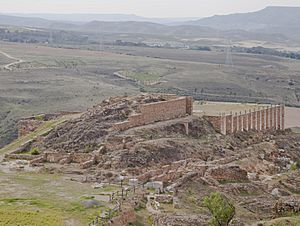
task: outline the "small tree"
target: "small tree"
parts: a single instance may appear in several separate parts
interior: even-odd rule
[[[235,214],[235,208],[233,204],[231,204],[227,198],[218,192],[214,192],[216,193],[211,193],[210,195],[205,197],[203,201],[204,206],[208,208],[213,217],[210,223],[210,225],[215,226],[227,226],[233,218]]]

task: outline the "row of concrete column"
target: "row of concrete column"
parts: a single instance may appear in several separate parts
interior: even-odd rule
[[[225,135],[227,134],[234,133],[240,131],[259,130],[283,130],[284,128],[285,109],[284,105],[271,105],[273,106],[256,109],[253,111],[249,110],[249,112],[245,111],[243,114],[242,112],[233,114],[226,115],[224,112],[221,116],[220,129],[221,133]]]

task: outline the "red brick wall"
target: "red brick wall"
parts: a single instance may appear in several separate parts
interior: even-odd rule
[[[114,125],[114,129],[119,130],[125,130],[134,127],[149,124],[154,122],[163,121],[186,116],[187,114],[190,115],[192,114],[192,102],[193,102],[191,97],[179,97],[179,98],[172,100],[158,102],[140,105],[140,113],[130,116],[127,121],[122,122]]]
[[[221,133],[221,122],[222,116],[204,116],[205,119],[209,121],[217,132]]]
[[[186,113],[190,115],[192,115],[193,111],[193,98],[191,97],[186,97]]]

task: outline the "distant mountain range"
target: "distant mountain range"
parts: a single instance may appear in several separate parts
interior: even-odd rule
[[[4,25],[21,26],[50,29],[69,30],[85,32],[127,33],[153,34],[164,35],[169,35],[209,37],[219,35],[228,37],[252,39],[256,37],[266,40],[274,40],[286,41],[289,39],[300,40],[300,7],[269,7],[256,12],[235,14],[220,16],[215,16],[201,19],[191,20],[188,18],[173,18],[165,19],[140,17],[135,15],[113,14],[29,14],[7,15],[0,14],[0,24]]]
[[[206,18],[194,21],[189,21],[185,23],[189,25],[206,26],[222,30],[229,30],[238,29],[255,32],[266,33],[270,34],[273,33],[278,33],[286,35],[286,36],[300,40],[300,7],[280,7],[272,6],[256,12],[246,13],[242,13],[219,16],[215,16]]]
[[[181,23],[187,21],[196,20],[200,19],[200,17],[196,17],[164,18],[151,18],[143,17],[132,14],[8,14],[11,16],[38,18],[42,18],[47,20],[51,20],[62,21],[80,24],[93,21],[116,22],[126,22],[130,21],[143,22],[149,22],[162,24],[166,24]]]

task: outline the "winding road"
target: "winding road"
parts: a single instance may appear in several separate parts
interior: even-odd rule
[[[15,60],[14,62],[4,65],[4,69],[11,71],[12,71],[12,68],[11,67],[18,64],[25,62],[24,60],[16,58],[12,56],[7,53],[4,52],[0,50],[0,54],[1,54],[10,59]]]

